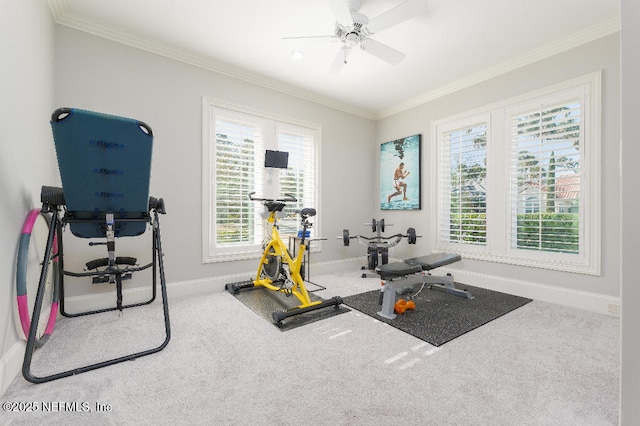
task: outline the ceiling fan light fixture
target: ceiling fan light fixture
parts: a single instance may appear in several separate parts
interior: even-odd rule
[[[293,50],[295,51],[291,51],[290,55],[292,59],[297,60],[302,60],[304,57],[304,52],[303,52],[299,50]]]
[[[359,43],[361,38],[357,32],[352,32],[348,34],[347,34],[345,38],[345,43],[348,48],[351,48],[355,47]]]

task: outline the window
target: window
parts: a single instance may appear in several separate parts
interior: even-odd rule
[[[289,162],[287,170],[283,170],[280,176],[280,188],[279,195],[291,194],[297,199],[297,203],[291,203],[287,205],[296,211],[306,207],[313,207],[317,204],[315,200],[316,194],[315,188],[316,184],[315,149],[314,134],[307,129],[297,126],[279,124],[277,128],[278,140],[278,150],[289,152]],[[280,220],[280,227],[279,231],[281,235],[296,235],[301,230],[299,216],[291,215]]]
[[[298,203],[288,203],[280,223],[280,234],[285,240],[288,235],[297,235],[300,219],[294,212],[304,207],[318,208],[317,173],[316,165],[320,141],[320,126],[301,122],[204,97],[203,104],[203,262],[212,262],[255,258],[260,254],[263,240],[263,205],[248,198],[248,193],[255,192],[257,197],[276,198],[288,193],[298,199]],[[264,168],[264,156],[267,149],[289,152],[288,169]]]
[[[486,224],[486,183],[487,171],[486,167],[487,155],[486,149],[488,117],[477,117],[454,123],[450,126],[443,126],[442,132],[441,179],[442,198],[441,209],[442,218],[440,231],[442,240],[459,245],[465,245],[470,250],[481,250],[487,243]]]
[[[436,188],[438,203],[436,218],[439,230],[436,243],[439,248],[458,252],[471,258],[589,274],[599,274],[600,266],[600,169],[599,164],[600,142],[599,128],[600,124],[600,73],[594,73],[580,78],[433,123],[432,128],[438,165]]]
[[[255,191],[259,192],[262,180],[262,170],[259,166],[260,156],[262,150],[262,129],[259,123],[252,123],[245,119],[238,119],[221,113],[214,118],[214,130],[213,151],[216,155],[211,160],[215,166],[213,171],[215,187],[213,186],[215,227],[212,236],[215,247],[231,247],[255,244],[255,237],[259,228],[260,220],[255,214],[255,207],[248,197],[248,193]]]
[[[509,111],[511,154],[510,190],[511,196],[511,225],[509,235],[511,248],[561,253],[577,254],[581,251],[580,224],[581,151],[583,147],[582,139],[581,100],[568,98],[558,104],[532,103]]]

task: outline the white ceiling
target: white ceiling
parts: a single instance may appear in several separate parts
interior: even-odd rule
[[[346,66],[336,73],[329,70],[340,47],[340,42],[288,41],[282,37],[333,34],[336,18],[326,0],[49,0],[52,12],[58,23],[188,62],[371,118],[379,118],[464,86],[489,78],[539,59],[619,30],[619,0],[429,0],[428,12],[371,36],[376,40],[405,53],[407,57],[398,65],[391,65],[355,48]],[[405,0],[361,0],[360,13],[372,18],[400,4]],[[292,60],[290,52],[297,49],[305,52],[303,60]]]

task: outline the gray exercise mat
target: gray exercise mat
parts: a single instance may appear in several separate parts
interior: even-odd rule
[[[532,299],[525,298],[495,291],[455,283],[457,288],[468,290],[476,298],[471,300],[436,289],[430,289],[426,286],[414,299],[416,306],[415,310],[408,311],[392,320],[384,318],[376,314],[382,309],[379,303],[380,291],[375,290],[343,298],[345,304],[350,307],[399,329],[435,346],[440,346],[513,310],[529,303]],[[414,294],[421,287],[421,283],[414,287]],[[398,300],[406,296],[399,295]]]

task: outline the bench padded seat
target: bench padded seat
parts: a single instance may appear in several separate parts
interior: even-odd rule
[[[405,260],[404,263],[411,265],[419,265],[421,269],[425,271],[433,269],[453,263],[461,260],[461,256],[459,254],[447,253],[435,253],[430,255],[413,258]]]
[[[408,275],[417,273],[422,272],[422,268],[419,264],[411,265],[404,262],[395,262],[379,266],[376,269],[376,271],[380,276],[383,279],[395,278]]]

